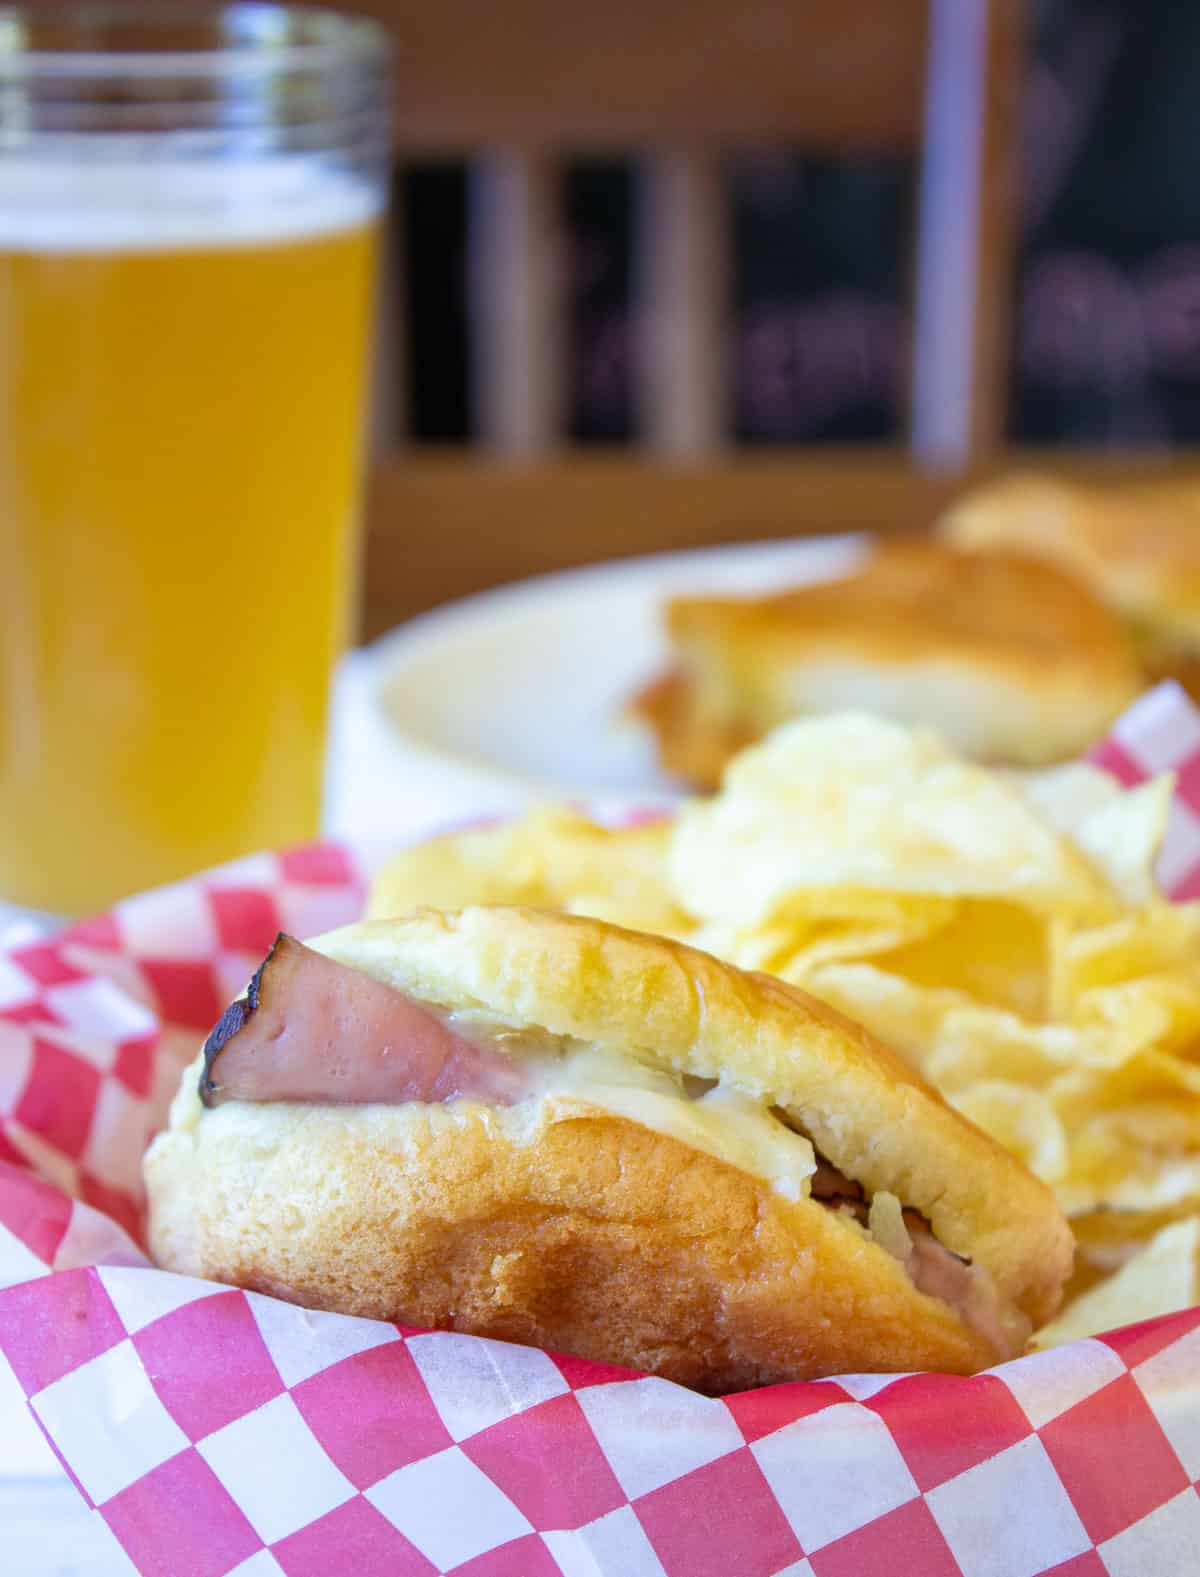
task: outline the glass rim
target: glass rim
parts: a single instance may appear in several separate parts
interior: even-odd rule
[[[335,62],[385,61],[388,50],[388,31],[373,19],[320,6],[278,3],[274,0],[232,0],[229,4],[142,0],[60,0],[52,5],[0,5],[0,77],[157,77],[242,75],[321,68]],[[85,24],[97,26],[143,22],[154,28],[187,23],[224,21],[245,26],[245,33],[203,48],[85,49],[28,47],[21,42],[21,29],[31,24]],[[280,29],[294,23],[311,30],[312,36],[281,43]]]

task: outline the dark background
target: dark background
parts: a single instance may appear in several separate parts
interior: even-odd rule
[[[1200,440],[1200,4],[1195,0],[1044,0],[1037,4],[1023,96],[1021,226],[1009,433],[1016,442],[1155,445]],[[737,437],[745,444],[899,437],[903,418],[914,171],[908,160],[834,161],[745,152],[726,164],[734,218],[734,312],[729,351]],[[614,441],[636,437],[631,402],[629,311],[635,175],[630,165],[615,161],[574,164],[568,174],[566,199],[571,287],[571,433],[577,440]],[[463,266],[467,185],[463,168],[444,164],[410,170],[396,192],[405,217],[413,386],[406,392],[410,432],[428,441],[469,437],[468,353]]]

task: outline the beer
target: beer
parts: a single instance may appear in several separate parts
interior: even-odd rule
[[[364,359],[376,245],[377,203],[369,188],[330,171],[243,170],[232,199],[225,171],[110,166],[84,171],[0,164],[0,898],[73,914],[243,852],[309,838],[318,831],[324,731],[332,665],[346,633],[363,428]],[[35,180],[45,200],[28,200]]]

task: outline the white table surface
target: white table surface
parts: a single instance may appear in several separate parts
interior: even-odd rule
[[[5,1361],[0,1357],[0,1570],[8,1577],[128,1577],[136,1570],[98,1513],[90,1510],[71,1484],[41,1434]]]

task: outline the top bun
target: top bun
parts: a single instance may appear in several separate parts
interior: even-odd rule
[[[943,536],[952,544],[974,550],[1012,549],[1058,563],[1072,572],[1138,625],[1138,634],[1185,649],[1200,648],[1200,485],[1193,481],[1165,480],[1087,485],[1047,476],[1017,473],[970,492],[952,507],[939,525]]]

